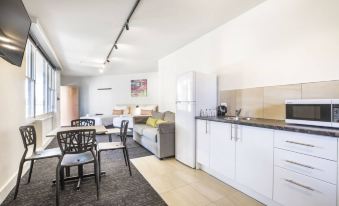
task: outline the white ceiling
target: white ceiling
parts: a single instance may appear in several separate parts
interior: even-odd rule
[[[220,25],[240,15],[265,0],[141,0],[141,1],[130,22],[130,30],[124,32],[118,44],[119,49],[112,52],[110,64],[105,69],[104,74],[116,74],[150,72],[157,71],[158,60]],[[30,15],[39,19],[39,22],[43,28],[63,67],[63,75],[84,76],[99,75],[100,67],[92,64],[103,63],[115,39],[134,4],[136,0],[23,0]]]

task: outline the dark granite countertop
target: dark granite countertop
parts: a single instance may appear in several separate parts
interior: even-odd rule
[[[291,124],[286,124],[285,121],[278,120],[264,119],[256,118],[252,118],[249,120],[239,119],[241,120],[235,120],[225,119],[225,117],[203,117],[197,116],[196,119],[206,120],[220,122],[236,124],[248,126],[250,126],[280,130],[295,132],[310,134],[328,136],[339,138],[339,129],[322,127],[308,126],[299,125]]]

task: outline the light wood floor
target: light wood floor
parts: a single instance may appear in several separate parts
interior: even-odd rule
[[[204,172],[199,170],[192,169],[175,160],[174,158],[170,159],[162,160],[161,161],[154,156],[149,156],[138,158],[131,160],[138,170],[166,202],[170,206],[202,205],[235,206],[257,206],[262,204],[253,199],[248,196],[225,184]]]

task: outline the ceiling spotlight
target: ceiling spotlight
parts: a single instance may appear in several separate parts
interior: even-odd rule
[[[126,25],[126,30],[129,30],[129,26],[127,22]]]
[[[99,72],[102,73],[104,72],[104,69],[99,69]]]
[[[117,49],[118,49],[118,47],[115,43],[114,48]]]

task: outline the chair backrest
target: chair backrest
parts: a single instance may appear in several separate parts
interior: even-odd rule
[[[120,132],[120,136],[122,143],[123,141],[124,146],[126,146],[127,133],[129,121],[127,120],[122,120],[121,123]]]
[[[30,125],[26,126],[22,126],[19,128],[21,135],[24,146],[27,151],[27,146],[33,145],[33,150],[35,153],[36,147],[36,131],[34,126],[33,125]]]
[[[78,130],[73,130],[58,132],[57,134],[57,138],[59,146],[61,150],[62,154],[73,154],[82,153],[88,151],[93,151],[95,145],[96,139],[96,130],[94,129],[82,129]]]
[[[71,121],[71,125],[72,127],[87,126],[95,126],[95,120],[93,119],[76,119]]]

